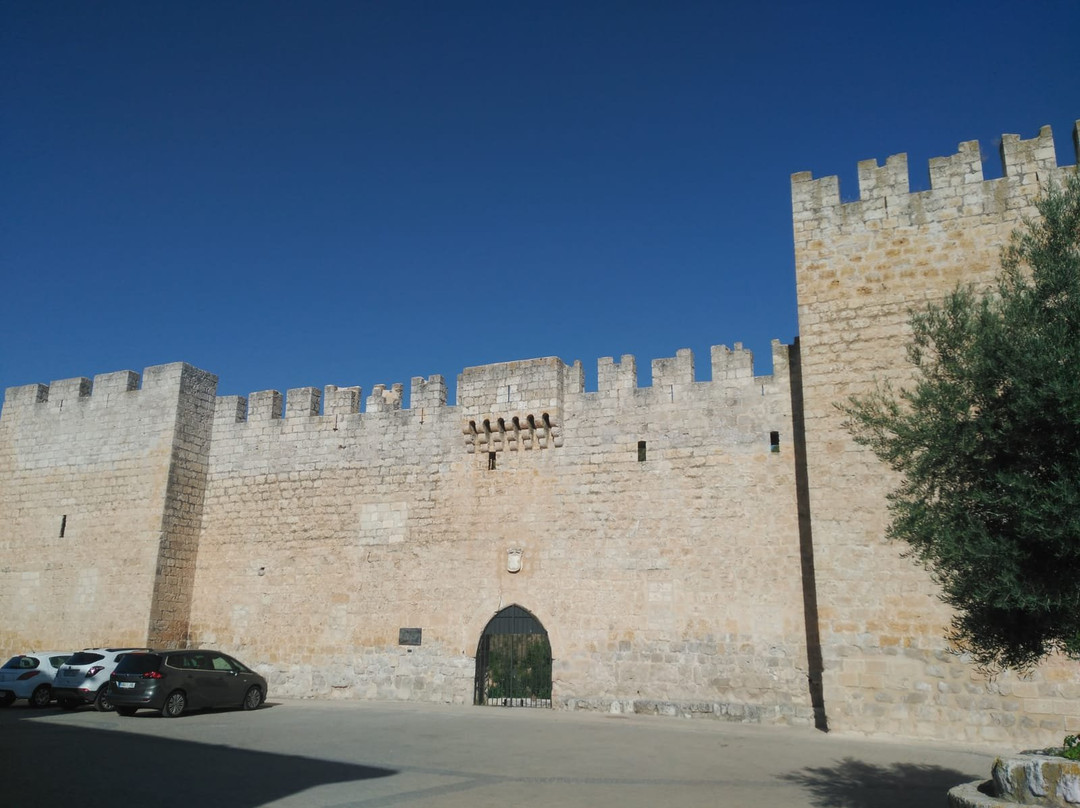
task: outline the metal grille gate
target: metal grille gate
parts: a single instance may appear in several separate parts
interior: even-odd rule
[[[546,630],[532,614],[519,606],[514,605],[501,610],[489,621],[480,639],[477,650],[474,704],[508,706],[551,707],[551,649]]]

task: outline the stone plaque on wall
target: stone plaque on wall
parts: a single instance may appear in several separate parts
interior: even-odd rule
[[[422,628],[399,628],[399,645],[420,646],[421,642]]]

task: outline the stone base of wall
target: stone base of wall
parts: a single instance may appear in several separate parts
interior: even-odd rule
[[[258,671],[267,678],[270,697],[359,699],[382,701],[412,701],[463,704],[471,703],[476,664],[473,659],[417,650],[416,654],[366,653],[335,664],[299,665],[284,667],[258,666]]]
[[[794,726],[814,726],[814,717],[812,709],[789,705],[767,706],[736,703],[663,701],[640,699],[587,698],[568,698],[556,700],[556,707],[573,711],[591,711],[620,714],[658,715],[687,718],[707,718],[738,723],[767,724],[778,724]]]

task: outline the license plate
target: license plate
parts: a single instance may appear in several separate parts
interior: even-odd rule
[[[121,689],[131,689],[135,687],[135,682],[117,682],[116,686]]]
[[[60,673],[61,677],[73,677],[77,675],[77,671],[69,669],[61,670]]]

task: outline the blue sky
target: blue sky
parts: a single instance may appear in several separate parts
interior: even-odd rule
[[[857,197],[856,162],[907,151],[913,190],[927,188],[927,159],[953,153],[961,140],[981,141],[987,178],[1001,175],[996,145],[1002,132],[1032,138],[1045,123],[1053,126],[1060,164],[1073,164],[1072,124],[1080,115],[1080,1],[870,3],[586,2],[65,2],[0,0],[0,289],[0,388],[183,360],[220,375],[220,395],[303,386],[405,384],[414,376],[445,375],[452,389],[466,366],[547,356],[583,361],[588,389],[595,389],[596,358],[634,353],[645,385],[651,360],[693,348],[699,380],[709,378],[708,346],[741,341],[755,352],[757,372],[770,372],[769,340],[791,341],[798,333],[790,217],[790,174],[839,175],[844,199]]]

